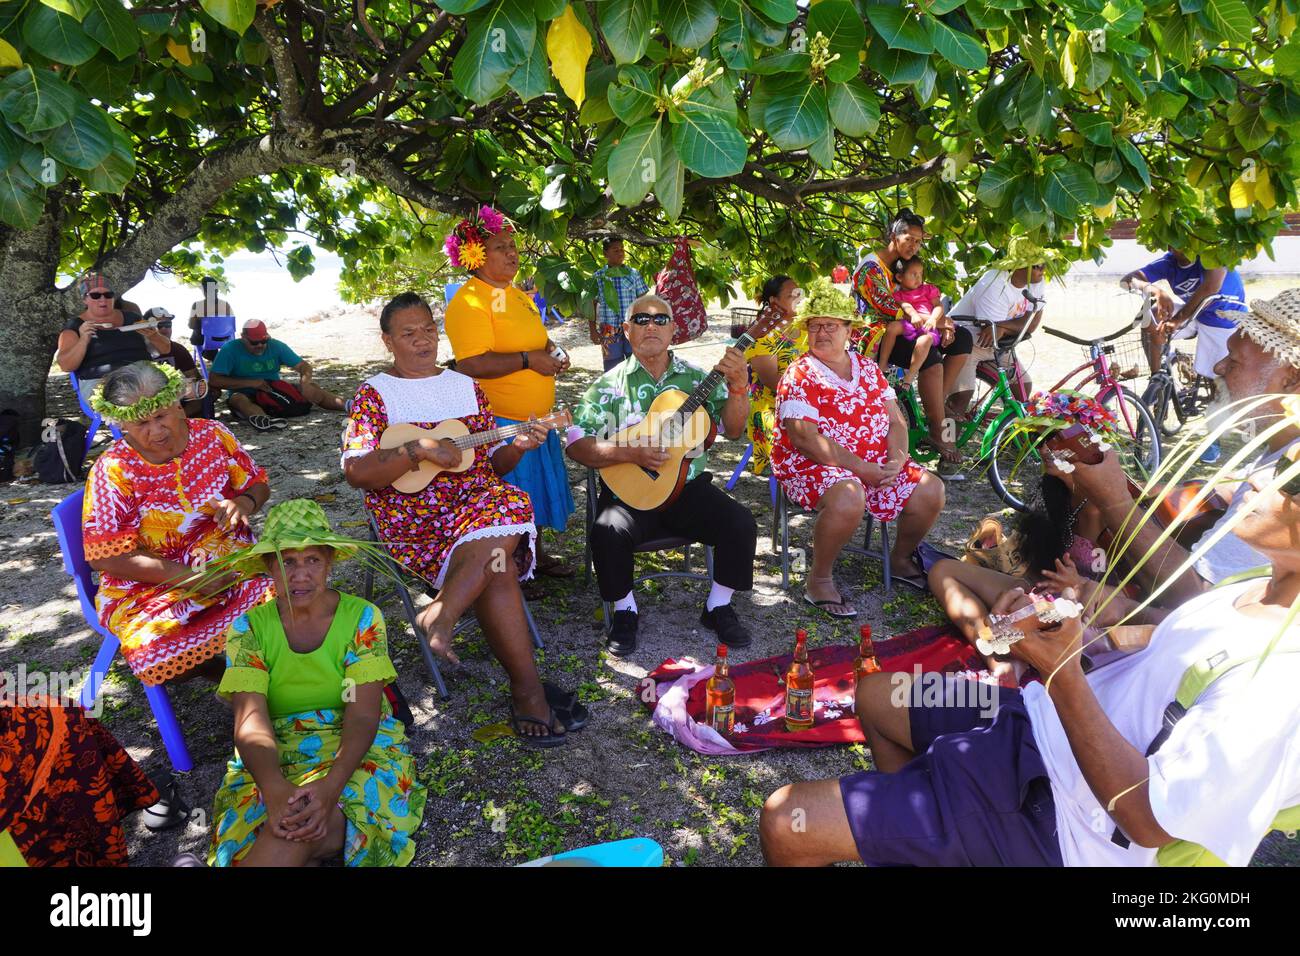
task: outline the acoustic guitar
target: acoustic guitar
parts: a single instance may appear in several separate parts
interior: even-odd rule
[[[689,395],[679,389],[668,389],[656,396],[643,420],[612,435],[610,440],[620,445],[646,445],[662,449],[669,459],[657,470],[629,462],[622,462],[600,469],[602,480],[623,503],[634,509],[646,511],[662,509],[676,500],[683,488],[693,452],[702,451],[711,445],[716,436],[716,425],[701,406],[723,380],[723,375],[714,369]],[[776,312],[768,312],[747,328],[733,345],[743,352],[782,322]]]
[[[460,419],[447,419],[431,430],[408,423],[393,424],[385,430],[380,440],[380,448],[387,449],[399,447],[409,441],[426,438],[438,441],[448,438],[461,452],[461,461],[455,467],[443,468],[428,461],[421,461],[419,469],[403,474],[391,484],[393,488],[402,493],[413,494],[422,490],[442,472],[462,473],[472,465],[476,447],[505,440],[524,432],[531,423],[527,422],[471,433]],[[565,409],[559,409],[535,421],[548,428],[567,428],[572,422],[570,413]]]

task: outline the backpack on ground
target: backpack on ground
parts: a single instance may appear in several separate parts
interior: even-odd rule
[[[251,397],[265,414],[272,417],[283,418],[304,416],[311,412],[313,406],[302,394],[298,388],[287,382],[277,380],[269,382],[271,391],[260,389],[256,390]]]
[[[82,471],[85,454],[86,426],[78,421],[66,419],[46,419],[43,423],[41,443],[36,452],[34,462],[37,475],[42,482],[58,484],[81,481],[83,477]]]

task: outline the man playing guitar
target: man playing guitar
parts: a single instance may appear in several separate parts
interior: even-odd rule
[[[616,656],[625,656],[635,650],[639,611],[632,591],[634,550],[641,542],[670,535],[715,547],[713,585],[699,621],[730,647],[748,646],[751,638],[730,604],[733,592],[751,590],[757,526],[750,511],[712,483],[702,448],[690,461],[687,479],[678,496],[656,510],[638,510],[618,498],[603,482],[589,538],[601,597],[614,606],[608,648]],[[599,469],[631,462],[649,471],[666,467],[671,456],[655,444],[619,444],[615,434],[643,420],[657,396],[669,389],[692,393],[709,374],[669,352],[673,329],[670,306],[657,296],[645,295],[633,302],[622,326],[633,354],[597,379],[585,392],[570,432],[569,456],[581,465]],[[730,346],[714,370],[726,378],[701,406],[713,424],[731,440],[744,434],[748,410],[747,367],[741,352]]]

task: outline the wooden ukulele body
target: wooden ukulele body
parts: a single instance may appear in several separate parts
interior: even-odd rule
[[[601,469],[602,480],[623,503],[636,510],[653,510],[664,507],[676,499],[685,482],[690,463],[688,453],[697,448],[707,448],[716,436],[716,427],[704,407],[696,408],[679,428],[672,428],[678,411],[690,396],[680,390],[670,389],[657,395],[642,421],[615,434],[610,440],[621,445],[647,445],[661,448],[670,458],[658,469],[652,471],[632,462],[623,462]],[[664,434],[664,425],[669,425],[669,434]]]
[[[425,429],[410,423],[401,423],[389,426],[381,436],[380,448],[387,449],[399,447],[409,441],[425,438],[436,440],[461,438],[470,434],[468,427],[459,419],[447,419],[432,429]],[[461,453],[461,462],[454,468],[442,468],[427,461],[421,461],[419,469],[402,475],[392,483],[392,487],[401,493],[411,494],[419,492],[443,472],[461,473],[469,469],[474,461],[474,449],[464,449]]]

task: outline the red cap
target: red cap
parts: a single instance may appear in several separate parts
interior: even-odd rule
[[[717,656],[722,657],[727,657],[727,646],[724,644],[719,644],[716,650]]]
[[[250,319],[243,324],[242,329],[243,336],[250,341],[263,341],[269,339],[270,336],[264,321],[255,319]]]
[[[801,628],[796,630],[796,642],[806,642],[807,636],[806,630]]]
[[[872,635],[872,627],[868,624],[863,624],[860,629],[860,634],[863,639],[870,639]]]

